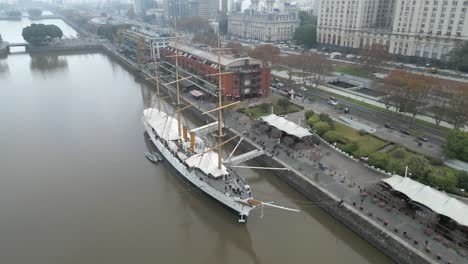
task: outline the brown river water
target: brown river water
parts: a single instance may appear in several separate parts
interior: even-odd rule
[[[242,174],[252,187],[256,198],[300,209],[301,214],[266,208],[262,219],[259,211],[252,214],[247,224],[239,224],[235,216],[204,195],[192,189],[163,164],[152,164],[145,159],[144,152],[149,149],[140,119],[142,110],[149,104],[149,88],[137,82],[131,74],[117,63],[103,54],[32,55],[21,53],[0,60],[0,263],[17,264],[31,263],[42,264],[84,263],[89,264],[166,263],[272,263],[391,263],[390,259],[306,199],[268,171],[242,170]]]

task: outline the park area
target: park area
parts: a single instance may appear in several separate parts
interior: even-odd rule
[[[356,130],[344,124],[333,121],[327,114],[317,114],[310,110],[305,112],[306,121],[316,133],[329,143],[334,144],[343,151],[355,157],[366,158],[369,165],[383,170],[390,173],[395,173],[399,175],[405,175],[406,166],[408,166],[408,176],[415,180],[441,190],[467,197],[467,193],[461,190],[468,190],[468,173],[455,170],[444,165],[441,160],[421,155],[413,152],[400,145],[378,138],[371,134],[361,131]]]

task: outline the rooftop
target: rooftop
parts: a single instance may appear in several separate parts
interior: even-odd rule
[[[196,47],[179,41],[175,42],[176,41],[171,41],[168,46],[176,49],[183,52],[187,53],[189,55],[193,55],[205,59],[209,61],[217,64],[218,60],[218,55],[207,49],[204,49],[200,47]],[[242,65],[246,65],[243,63],[248,60],[249,65],[261,65],[261,61],[249,57],[235,58],[224,53],[221,57],[221,65],[226,66],[233,66],[234,63],[238,62],[242,62]]]
[[[391,186],[395,190],[404,194],[412,200],[421,204],[429,208],[433,211],[439,214],[444,215],[452,219],[461,225],[468,226],[468,205],[450,196],[445,193],[413,180],[407,177],[403,177],[396,175],[382,180]]]

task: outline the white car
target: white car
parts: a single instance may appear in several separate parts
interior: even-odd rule
[[[336,106],[338,105],[338,101],[334,100],[330,100],[327,102],[331,105]]]

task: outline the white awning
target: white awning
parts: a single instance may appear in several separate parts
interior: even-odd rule
[[[213,176],[214,177],[219,177],[223,175],[227,175],[229,173],[224,165],[222,165],[221,169],[218,169],[218,154],[212,151],[208,152],[203,154],[204,155],[196,154],[194,155],[185,160],[185,162],[188,166],[192,167],[196,167],[200,169],[205,173]]]
[[[146,118],[146,120],[150,126],[154,129],[159,136],[167,140],[176,140],[181,138],[178,135],[178,121],[174,118],[161,111],[161,112],[156,109],[152,108],[147,108],[149,109],[145,109],[143,113]]]
[[[421,204],[429,208],[438,214],[447,216],[463,226],[468,226],[468,205],[440,191],[406,177],[396,175],[389,178],[381,180],[392,186],[391,187],[395,190],[404,194],[412,200]]]
[[[282,117],[280,117],[274,114],[269,114],[271,115],[261,117],[261,119],[270,125],[290,135],[297,136],[295,137],[302,138],[308,136],[312,136],[312,134],[306,129]]]

